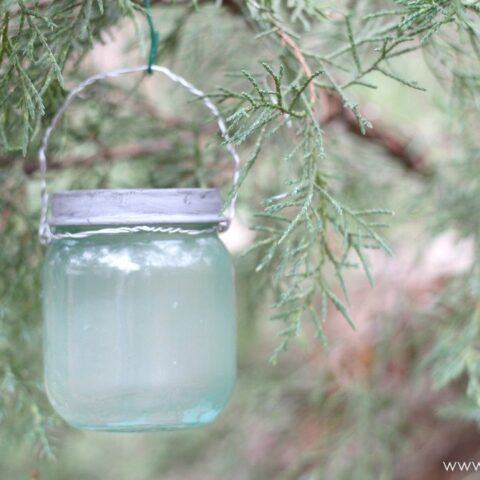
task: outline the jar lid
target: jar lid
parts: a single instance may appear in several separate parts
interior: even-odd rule
[[[54,226],[112,225],[171,224],[217,224],[226,220],[221,214],[222,203],[219,191],[213,188],[186,188],[184,189],[110,189],[63,191],[53,193],[52,200],[52,213],[48,223]]]

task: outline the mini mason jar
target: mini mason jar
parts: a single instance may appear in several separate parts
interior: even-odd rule
[[[50,223],[56,234],[48,246],[43,275],[45,381],[49,398],[56,411],[71,425],[89,430],[130,431],[176,429],[205,425],[213,421],[225,407],[234,386],[236,365],[236,338],[233,270],[230,256],[217,234],[217,225],[222,222],[220,194],[216,189],[138,189],[134,190],[97,190],[60,192],[53,195]]]

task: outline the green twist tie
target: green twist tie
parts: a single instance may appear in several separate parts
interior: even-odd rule
[[[150,36],[151,42],[148,63],[148,67],[147,72],[150,74],[154,73],[151,66],[155,64],[159,39],[159,32],[155,28],[151,12],[151,0],[144,0],[144,5],[148,23],[150,31]]]

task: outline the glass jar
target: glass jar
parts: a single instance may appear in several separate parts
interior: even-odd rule
[[[236,338],[233,273],[231,258],[214,227],[220,220],[220,195],[213,189],[160,190],[120,190],[61,192],[53,195],[51,223],[58,237],[50,243],[45,261],[43,281],[45,376],[46,388],[53,407],[70,425],[89,430],[128,431],[176,429],[205,425],[213,421],[224,408],[234,387],[236,364]]]

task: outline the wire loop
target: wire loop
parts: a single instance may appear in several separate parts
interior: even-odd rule
[[[172,81],[180,85],[192,94],[200,98],[216,120],[226,148],[233,160],[234,169],[232,182],[233,194],[229,203],[225,210],[226,223],[218,225],[218,230],[223,231],[227,230],[235,214],[237,196],[235,192],[240,177],[240,158],[230,139],[226,125],[218,109],[206,94],[197,88],[182,77],[174,73],[166,67],[158,65],[143,65],[139,66],[115,70],[94,75],[86,79],[73,89],[66,98],[63,104],[54,116],[50,125],[45,131],[38,154],[40,178],[41,202],[41,208],[39,232],[41,244],[47,244],[54,238],[59,238],[60,233],[55,237],[51,231],[48,221],[48,213],[49,203],[47,183],[47,169],[48,165],[47,154],[49,142],[54,130],[66,111],[73,101],[84,89],[100,80],[113,78],[132,73],[155,71],[163,74]]]
[[[132,226],[130,227],[116,227],[93,230],[83,231],[72,233],[68,232],[60,233],[52,233],[52,239],[79,239],[99,235],[113,235],[135,233],[162,233],[173,234],[202,235],[219,231],[220,230],[216,227],[197,229],[186,229],[181,227],[137,226]]]

